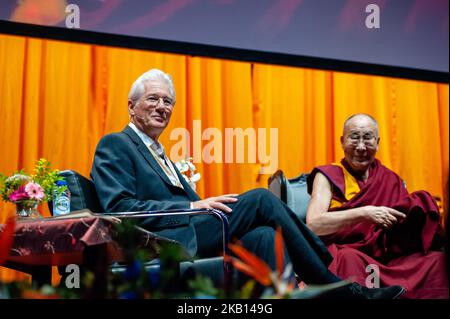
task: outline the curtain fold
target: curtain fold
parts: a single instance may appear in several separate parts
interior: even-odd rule
[[[88,177],[96,145],[103,135],[122,130],[128,122],[127,97],[130,86],[139,75],[151,68],[159,68],[173,75],[177,96],[177,100],[169,127],[160,138],[171,160],[177,161],[187,156],[194,156],[194,162],[202,176],[196,190],[202,198],[227,193],[239,193],[257,187],[267,187],[267,178],[277,169],[282,169],[288,177],[294,177],[317,166],[341,159],[343,155],[339,141],[344,120],[353,113],[364,112],[373,115],[379,122],[381,141],[378,156],[384,164],[395,171],[405,180],[409,191],[424,189],[441,199],[447,194],[446,187],[448,182],[449,102],[448,85],[383,77],[223,60],[12,36],[0,34],[0,139],[1,151],[0,172],[10,174],[23,168],[30,173],[37,158],[43,157],[52,162],[54,168],[75,170]],[[0,280],[6,281],[24,279],[24,275],[0,267]],[[1,202],[0,207],[0,223],[15,209],[12,204]],[[50,214],[44,205],[40,210],[45,215]]]

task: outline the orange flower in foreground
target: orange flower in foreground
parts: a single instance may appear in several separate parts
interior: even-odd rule
[[[267,263],[243,247],[235,244],[229,244],[229,248],[239,259],[226,255],[225,260],[231,263],[235,268],[253,278],[261,284],[265,286],[277,285],[283,273],[284,259],[284,244],[280,227],[276,230],[275,241],[275,246],[276,264],[277,268],[275,274],[271,269]]]
[[[27,290],[22,292],[22,298],[25,299],[58,299],[61,297],[57,294],[49,294],[47,295],[37,291],[29,290]]]
[[[278,275],[278,279],[280,279],[283,274],[284,262],[284,242],[282,236],[281,228],[278,228],[275,235],[275,245],[276,265],[276,270]]]

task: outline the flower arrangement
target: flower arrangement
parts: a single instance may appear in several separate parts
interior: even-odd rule
[[[192,161],[192,157],[189,158],[176,162],[175,164],[177,168],[186,181],[194,190],[195,192],[196,188],[196,183],[200,180],[201,176],[200,172],[195,174],[196,168]]]
[[[52,199],[52,196],[55,190],[59,192],[65,191],[63,187],[56,187],[56,181],[64,179],[57,173],[60,171],[51,169],[51,163],[43,158],[36,161],[34,172],[30,174],[25,173],[23,169],[9,177],[2,174],[0,174],[0,195],[5,202],[12,202],[12,203],[30,208],[34,207],[41,203]]]

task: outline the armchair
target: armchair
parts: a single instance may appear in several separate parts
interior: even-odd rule
[[[282,170],[277,170],[268,180],[268,186],[269,190],[295,212],[298,217],[304,222],[306,222],[306,213],[310,197],[307,191],[307,185],[306,181],[309,174],[303,173],[296,177],[291,179],[286,178]]]
[[[84,209],[88,209],[96,215],[97,214],[113,216],[121,219],[128,218],[138,218],[140,219],[153,217],[170,216],[176,217],[182,215],[211,215],[219,219],[222,223],[223,235],[223,250],[224,254],[228,252],[228,221],[226,216],[220,211],[213,209],[196,209],[157,211],[134,212],[102,213],[101,205],[97,196],[93,182],[73,170],[60,171],[60,175],[64,177],[67,182],[71,195],[71,212]],[[217,257],[200,259],[196,260],[187,260],[180,263],[179,274],[181,278],[190,278],[196,274],[201,274],[209,277],[217,286],[225,286],[230,276],[230,270],[222,255]],[[155,259],[145,263],[145,268],[149,271],[156,271],[160,268],[159,261],[156,257]],[[111,267],[111,272],[121,272],[125,270],[125,266],[115,263]],[[149,232],[150,235],[163,241],[166,240],[178,244],[175,240],[165,238]]]

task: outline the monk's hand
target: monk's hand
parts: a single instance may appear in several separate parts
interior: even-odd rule
[[[193,202],[193,208],[207,208],[211,209],[211,208],[220,210],[227,213],[231,213],[232,209],[224,204],[229,203],[233,203],[237,201],[239,199],[235,198],[239,195],[237,194],[225,194],[227,195],[222,195],[220,196],[207,198],[199,201]]]
[[[399,211],[389,207],[381,206],[366,206],[366,216],[369,220],[371,222],[379,227],[384,229],[388,229],[392,228],[395,224],[406,217],[406,215]]]

